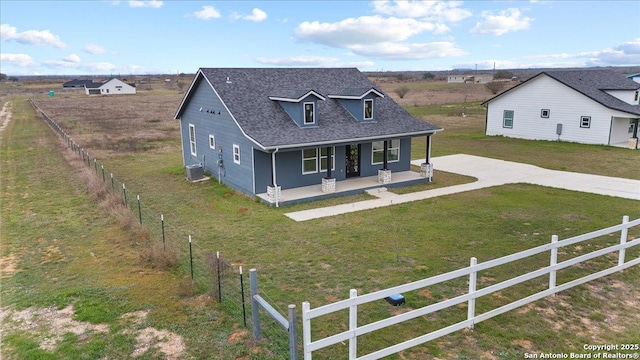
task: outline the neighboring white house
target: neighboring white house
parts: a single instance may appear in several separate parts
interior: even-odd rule
[[[116,78],[113,78],[109,80],[101,83],[93,83],[85,85],[85,93],[88,95],[101,95],[124,94],[136,94],[136,89],[135,84],[128,84]]]
[[[545,71],[514,87],[484,102],[487,106],[486,127],[486,134],[536,140],[554,140],[593,144],[611,145],[638,148],[638,124],[640,117],[639,84],[616,72],[603,70],[568,70],[566,71]]]
[[[448,75],[447,80],[448,83],[488,83],[493,81],[493,74],[476,74],[472,75],[468,74],[457,74],[455,75]]]

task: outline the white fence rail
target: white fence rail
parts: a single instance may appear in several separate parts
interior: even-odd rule
[[[559,241],[556,235],[552,236],[551,243],[478,264],[476,258],[472,258],[469,267],[399,286],[359,296],[356,289],[350,290],[350,298],[312,309],[308,301],[302,304],[303,341],[304,360],[311,360],[313,352],[345,341],[349,341],[349,360],[374,360],[393,354],[468,327],[472,327],[477,323],[488,319],[547,296],[625,269],[640,264],[640,257],[626,261],[625,256],[626,249],[640,245],[640,238],[627,242],[628,229],[640,225],[640,218],[630,222],[628,216],[624,216],[622,224]],[[357,325],[358,306],[383,299],[395,294],[404,293],[458,278],[469,276],[469,292],[463,295],[361,326]],[[374,352],[360,357],[357,356],[357,338],[368,333],[460,304],[468,302],[468,314],[466,320]],[[542,291],[479,315],[475,315],[475,300],[481,297],[547,274],[549,275],[549,288]],[[550,265],[481,289],[476,289],[476,278],[478,272],[536,255],[548,251],[550,252]],[[614,252],[619,252],[617,265],[595,273],[561,284],[556,284],[556,272],[573,265],[608,254]],[[329,314],[349,308],[349,330],[313,341],[311,337],[311,320]],[[557,263],[557,249],[620,231],[620,243]]]

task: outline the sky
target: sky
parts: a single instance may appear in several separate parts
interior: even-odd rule
[[[523,1],[275,1],[44,1],[0,0],[0,72],[9,75],[107,75],[195,73],[199,67],[356,67],[363,71],[443,71],[455,69],[498,69],[583,67],[640,65],[640,1],[551,1],[537,0]]]

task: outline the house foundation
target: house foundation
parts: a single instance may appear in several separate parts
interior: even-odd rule
[[[638,138],[630,138],[628,141],[628,148],[633,149],[637,149],[638,147]]]

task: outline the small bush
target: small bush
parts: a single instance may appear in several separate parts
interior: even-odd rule
[[[160,244],[156,244],[143,249],[139,255],[139,259],[143,265],[152,268],[162,270],[167,270],[176,266],[177,266],[179,261],[177,252],[175,248],[169,246],[165,251]]]
[[[401,99],[410,91],[409,87],[405,86],[401,86],[394,91]]]
[[[191,297],[195,295],[195,281],[189,278],[185,278],[179,282],[177,286],[177,294],[181,297]]]

